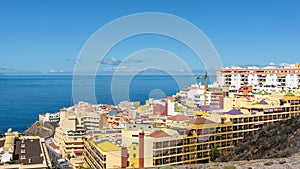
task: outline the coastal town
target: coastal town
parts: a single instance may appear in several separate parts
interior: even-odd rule
[[[244,67],[238,67],[234,66],[221,68],[216,71],[216,80],[211,84],[206,84],[207,75],[196,78],[204,78],[204,83],[197,83],[183,88],[173,95],[160,99],[149,98],[143,105],[138,101],[122,101],[118,105],[98,104],[92,104],[82,101],[73,106],[61,108],[59,112],[40,114],[37,121],[29,130],[36,126],[36,131],[28,132],[23,135],[8,129],[4,136],[0,139],[0,168],[91,168],[95,169],[104,168],[159,168],[169,166],[196,165],[210,162],[214,160],[216,151],[221,154],[234,148],[247,136],[258,132],[265,127],[280,121],[291,119],[300,115],[300,64],[291,64],[278,67],[273,66],[259,67],[254,66]]]

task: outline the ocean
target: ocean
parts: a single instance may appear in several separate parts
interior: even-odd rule
[[[67,107],[74,105],[72,97],[72,76],[70,75],[63,76],[57,75],[35,75],[33,76],[0,76],[0,131],[5,132],[8,128],[12,128],[15,131],[23,132],[26,128],[36,121],[38,120],[38,114],[49,112],[51,113],[58,112],[60,108]],[[177,77],[174,77],[166,75],[143,75],[135,76],[130,83],[129,90],[129,95],[130,101],[140,101],[143,105],[150,95],[155,98],[159,98],[165,96],[170,96],[179,91],[181,87],[177,83],[178,79],[184,82],[187,87],[194,82],[190,77],[181,76]],[[111,89],[112,76],[108,75],[104,76],[97,76],[95,80],[95,92],[97,103],[113,104],[114,103],[112,98]],[[129,77],[121,76],[117,78],[118,85],[123,85]]]

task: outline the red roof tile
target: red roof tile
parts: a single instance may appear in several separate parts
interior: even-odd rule
[[[193,124],[207,124],[214,123],[214,122],[204,118],[205,117],[197,117],[194,119],[190,120],[190,123]]]
[[[49,145],[55,149],[58,149],[60,147],[58,146],[53,142],[52,141]]]
[[[182,121],[189,120],[189,121],[193,119],[192,118],[181,114],[179,114],[168,118],[168,120],[178,121]]]
[[[167,115],[167,109],[166,111],[167,107],[166,106],[160,105],[154,105],[153,110],[153,112],[154,114]]]
[[[157,130],[153,132],[148,136],[153,137],[165,137],[169,136],[167,133],[161,130]]]

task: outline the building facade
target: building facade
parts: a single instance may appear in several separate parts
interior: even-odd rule
[[[231,90],[238,90],[242,86],[246,85],[250,85],[255,86],[267,88],[265,89],[271,88],[272,85],[277,87],[280,89],[290,89],[299,88],[300,84],[300,64],[294,64],[289,66],[279,67],[269,66],[260,68],[255,66],[251,67],[244,68],[238,67],[227,67],[217,70],[216,74],[217,76],[217,81],[219,85],[224,86],[230,86]],[[274,86],[272,90],[277,90]]]
[[[196,107],[206,105],[208,105],[216,107],[221,107],[221,105],[223,94],[222,88],[221,88],[215,84],[209,85],[205,88],[203,84],[198,83],[196,84],[192,84],[190,87],[186,87],[180,90],[176,95],[176,96],[180,98],[180,101],[181,103],[190,107]]]
[[[155,127],[155,125],[150,123],[128,123],[122,130],[122,137],[121,144],[117,145],[111,142],[107,142],[98,144],[91,140],[86,141],[84,150],[85,158],[85,164],[90,167],[95,168],[101,166],[101,168],[133,168],[156,167],[183,165],[190,165],[208,162],[212,157],[211,153],[213,148],[217,148],[221,153],[232,148],[244,139],[245,135],[256,133],[262,128],[278,121],[282,120],[286,120],[300,115],[300,97],[295,95],[291,92],[268,95],[256,95],[252,97],[238,97],[234,98],[226,97],[224,100],[224,111],[209,111],[201,116],[190,116],[178,115],[170,117],[166,120],[167,127]],[[98,162],[100,166],[92,166]],[[102,159],[97,158],[102,155]],[[113,162],[108,160],[113,158]],[[94,148],[94,152],[90,150]]]

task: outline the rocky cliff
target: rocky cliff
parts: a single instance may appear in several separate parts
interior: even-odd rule
[[[275,123],[264,128],[254,135],[249,135],[231,151],[227,153],[222,153],[218,161],[247,160],[263,159],[276,158],[282,158],[289,157],[300,150],[300,118],[296,117],[289,120],[281,121]]]
[[[27,130],[24,131],[24,135],[27,136],[40,136],[42,138],[47,138],[53,136],[54,132],[54,128],[56,127],[52,126],[51,128],[51,125],[47,125],[47,127],[44,126],[43,122],[38,121],[36,122],[30,126]]]

